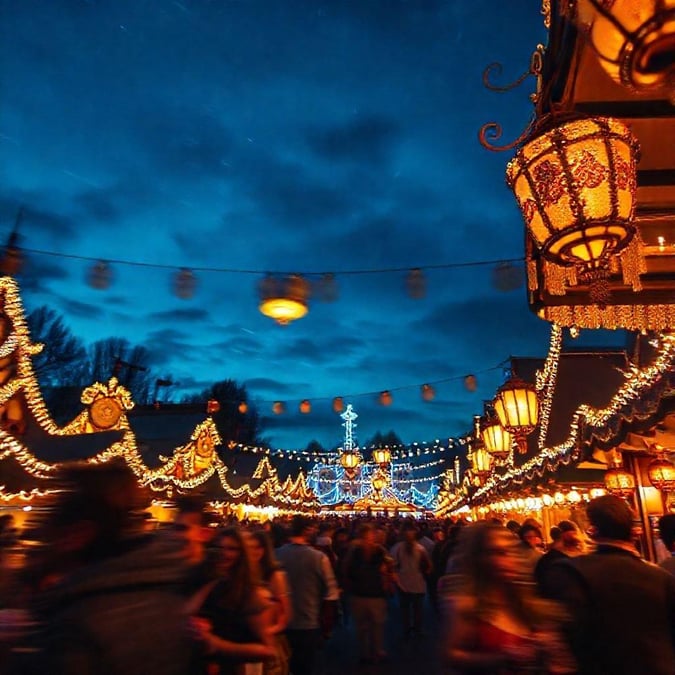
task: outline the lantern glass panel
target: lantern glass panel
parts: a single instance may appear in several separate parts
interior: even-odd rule
[[[509,431],[536,427],[538,420],[538,413],[539,405],[536,392],[531,388],[519,388],[504,389],[499,392],[494,404],[495,410],[502,426]]]

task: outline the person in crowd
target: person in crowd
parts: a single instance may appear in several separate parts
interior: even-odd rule
[[[583,544],[577,525],[571,521],[567,520],[562,520],[558,525],[551,528],[550,535],[552,542],[548,551],[539,558],[534,569],[534,577],[540,592],[545,593],[543,586],[543,581],[550,566],[557,561],[568,557],[572,557],[583,553]]]
[[[675,514],[669,514],[662,516],[659,520],[659,528],[660,538],[668,555],[659,563],[661,567],[675,576]]]
[[[339,527],[334,531],[332,545],[334,556],[334,571],[337,583],[342,592],[340,597],[339,606],[340,621],[343,626],[348,626],[350,618],[350,609],[348,592],[343,572],[345,559],[350,547],[350,541],[349,532],[346,527]]]
[[[445,571],[445,566],[442,559],[446,535],[443,528],[438,526],[433,529],[432,533],[434,544],[430,552],[431,571],[427,578],[427,590],[432,608],[437,615],[439,610],[438,603],[438,582]]]
[[[568,636],[581,675],[672,675],[675,671],[675,578],[664,570],[641,559],[632,541],[633,529],[633,512],[625,500],[612,495],[605,495],[588,502],[587,513],[590,524],[588,532],[597,545],[593,553],[562,560],[548,570],[543,583],[548,595],[566,604],[570,614]]]
[[[384,642],[384,629],[387,616],[387,598],[394,590],[393,563],[385,548],[376,542],[375,528],[367,522],[360,526],[358,535],[345,559],[344,576],[347,589],[350,595],[359,648],[360,662],[364,664],[384,662],[387,658]]]
[[[414,522],[409,521],[404,524],[402,531],[403,539],[392,548],[391,553],[395,566],[397,583],[399,590],[399,601],[401,613],[403,636],[408,637],[414,635],[421,635],[423,631],[423,604],[426,591],[426,577],[431,571],[431,562],[425,549],[417,540],[417,529]]]
[[[447,622],[447,634],[445,642],[445,657],[456,673],[488,673],[492,675],[514,675],[527,672],[548,673],[575,673],[575,666],[564,644],[559,631],[560,609],[551,603],[534,597],[530,584],[520,584],[522,560],[518,550],[519,545],[509,530],[493,523],[477,523],[463,528],[458,553],[458,565],[462,581],[451,595],[444,597]]]
[[[292,617],[288,626],[287,635],[291,648],[290,670],[295,675],[310,675],[314,672],[317,653],[321,643],[322,617],[328,617],[328,624],[337,613],[336,607],[339,596],[339,591],[332,568],[327,556],[310,545],[315,529],[311,520],[303,515],[297,515],[292,518],[289,542],[277,550],[277,557],[287,574],[292,600]]]
[[[275,657],[276,651],[264,594],[255,581],[247,552],[246,542],[239,527],[229,527],[218,533],[214,541],[214,547],[218,554],[215,571],[217,577],[198,591],[189,603],[192,630],[203,646],[203,657],[198,664],[193,664],[192,673],[210,673],[213,665],[217,666],[219,675],[236,674],[243,663],[259,663]]]
[[[203,501],[195,498],[183,496],[177,500],[177,513],[172,529],[179,539],[184,541],[186,558],[190,567],[186,584],[186,593],[190,595],[198,590],[212,578],[212,562],[208,554],[208,547],[211,542],[216,531],[215,528],[209,526],[209,518],[205,511]]]
[[[539,560],[543,554],[543,537],[540,525],[532,520],[527,519],[520,528],[518,535],[520,540],[520,552],[524,562],[524,571],[529,578],[532,575]]]
[[[183,675],[188,671],[191,648],[184,610],[184,597],[179,593],[187,568],[183,546],[173,537],[149,535],[139,528],[137,515],[147,504],[147,498],[130,469],[121,460],[99,465],[88,464],[69,469],[62,475],[64,491],[60,492],[40,535],[45,545],[39,567],[34,568],[38,581],[35,593],[35,616],[43,622],[43,630],[37,640],[36,671],[55,675],[84,675],[98,673],[133,675],[156,673]]]
[[[264,662],[263,675],[288,675],[289,669],[290,648],[285,634],[291,615],[291,601],[287,578],[285,573],[276,559],[269,536],[264,530],[256,530],[251,532],[247,538],[250,559],[255,577],[262,582],[262,591],[269,607],[268,611],[269,615],[268,622],[270,631],[274,637],[275,647],[275,658]]]
[[[506,529],[512,533],[514,537],[519,538],[519,532],[522,525],[517,521],[513,520],[509,520],[506,524]]]

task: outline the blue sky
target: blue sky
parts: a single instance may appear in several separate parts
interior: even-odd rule
[[[504,96],[484,90],[480,79],[485,65],[502,60],[505,80],[514,79],[528,67],[530,52],[546,38],[537,0],[502,3],[487,0],[53,0],[0,0],[0,235],[8,233],[20,204],[26,208],[20,244],[59,256],[33,254],[20,281],[27,310],[46,303],[63,314],[73,332],[87,342],[119,334],[150,349],[154,368],[180,381],[175,397],[228,377],[244,383],[266,418],[266,434],[277,447],[304,447],[312,438],[333,446],[343,434],[330,400],[339,394],[359,412],[359,440],[393,428],[406,443],[463,434],[502,380],[500,364],[511,355],[545,355],[550,327],[528,312],[524,289],[503,293],[493,287],[491,266],[427,270],[427,297],[415,301],[405,294],[405,273],[381,271],[523,257],[523,222],[503,178],[508,155],[482,150],[476,135],[484,121],[500,120],[507,140],[517,136],[530,118],[532,82]],[[282,328],[257,312],[256,286],[264,271],[335,273],[340,297],[333,304],[312,300],[307,318]],[[145,262],[166,268],[113,264],[114,282],[105,292],[93,289],[84,281],[91,262],[70,257]],[[195,297],[183,301],[171,293],[171,276],[181,267],[257,271],[261,273],[198,272]],[[434,402],[423,402],[418,386],[440,380]],[[394,389],[393,406],[379,406],[375,392]],[[286,400],[289,413],[274,417],[269,409],[273,400]],[[467,392],[462,378],[475,372],[479,389]],[[314,403],[310,416],[295,412],[305,397]],[[580,340],[600,344],[608,337],[585,333]]]

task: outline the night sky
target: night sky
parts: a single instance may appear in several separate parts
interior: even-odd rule
[[[523,222],[503,176],[510,153],[490,153],[479,146],[476,133],[485,121],[501,121],[506,141],[516,137],[530,118],[533,82],[504,95],[484,90],[480,77],[488,62],[503,61],[505,83],[527,69],[532,50],[546,38],[538,0],[168,0],[0,0],[0,235],[5,241],[20,205],[26,208],[20,232],[22,247],[61,255],[31,254],[20,282],[27,311],[46,303],[64,315],[71,330],[86,342],[118,335],[150,349],[154,370],[175,377],[174,400],[228,377],[244,384],[266,418],[265,434],[275,447],[302,448],[313,438],[331,447],[342,440],[341,422],[330,406],[339,394],[359,412],[358,440],[392,429],[406,442],[421,442],[465,433],[504,377],[500,364],[511,355],[545,356],[550,327],[528,311],[524,288],[502,293],[492,284],[492,265],[446,268],[449,264],[523,257]],[[265,272],[335,273],[340,297],[332,304],[312,299],[308,317],[283,328],[257,312],[257,284]],[[91,262],[76,257],[148,263],[166,268],[113,263],[114,283],[105,291],[93,289],[85,281]],[[197,271],[198,287],[193,298],[182,301],[171,292],[171,277],[180,267],[258,271],[254,273]],[[419,301],[406,295],[405,272],[384,270],[436,267],[426,270],[427,295]],[[607,337],[585,331],[576,344],[607,344]],[[421,400],[419,385],[438,381],[434,401]],[[276,417],[269,411],[273,400],[285,400],[289,413]],[[376,392],[393,390],[393,405],[379,406]],[[298,414],[297,405],[305,397],[314,403],[311,415]],[[467,392],[463,378],[475,373],[478,391]]]

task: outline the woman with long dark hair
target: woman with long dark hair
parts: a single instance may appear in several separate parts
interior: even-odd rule
[[[266,531],[257,530],[247,534],[246,538],[252,567],[255,575],[260,580],[262,592],[268,602],[267,619],[269,626],[269,631],[272,635],[275,647],[275,657],[264,662],[263,673],[266,675],[288,675],[289,670],[288,666],[290,654],[290,648],[285,634],[285,630],[290,619],[292,610],[289,587],[286,575],[275,557],[271,540]]]
[[[521,673],[559,674],[576,672],[572,660],[562,642],[558,627],[559,622],[562,618],[560,609],[554,604],[541,600],[533,594],[532,585],[522,583],[522,565],[517,542],[509,531],[499,525],[491,523],[480,523],[464,528],[460,536],[458,561],[462,580],[456,592],[446,599],[448,626],[446,645],[446,657],[459,673],[488,673],[496,675],[515,675]]]
[[[215,566],[216,580],[206,585],[193,599],[193,610],[195,615],[192,620],[193,629],[204,645],[206,654],[204,672],[213,672],[213,665],[217,665],[219,675],[239,673],[244,663],[257,663],[274,657],[275,651],[266,610],[266,601],[254,577],[247,552],[246,542],[238,527],[228,527],[216,536],[214,545],[218,555]]]

